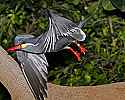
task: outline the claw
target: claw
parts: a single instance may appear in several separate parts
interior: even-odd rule
[[[87,51],[87,49],[81,46],[78,48],[80,48],[80,52],[81,54],[85,54]]]
[[[85,54],[87,51],[87,49],[83,47],[83,46],[78,43],[75,44],[79,47],[80,50],[79,50],[81,54]]]

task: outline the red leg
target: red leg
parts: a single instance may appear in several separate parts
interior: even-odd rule
[[[68,49],[74,56],[77,61],[80,61],[80,53],[79,53],[75,51],[70,47]]]

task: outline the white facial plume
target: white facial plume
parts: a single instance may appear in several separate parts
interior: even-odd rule
[[[76,27],[72,29],[69,31],[73,34],[71,34],[73,38],[74,38],[79,41],[84,41],[86,37],[85,33],[79,28]]]

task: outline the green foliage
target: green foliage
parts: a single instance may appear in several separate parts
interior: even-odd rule
[[[104,8],[104,9],[109,10],[113,10],[117,8],[118,9],[122,11],[120,12],[125,12],[125,0],[102,0],[103,3],[102,4]]]
[[[107,10],[114,10],[115,8],[112,4],[110,0],[103,0],[103,3],[102,4],[104,9]]]
[[[75,62],[73,58],[71,54],[70,54],[65,51],[61,51],[58,56],[58,58],[65,58],[60,60],[58,64],[57,60],[56,62],[51,59],[52,64],[49,68],[49,81],[50,81],[56,84],[73,86],[86,85],[94,85],[105,84],[114,82],[125,81],[125,22],[124,18],[117,16],[117,12],[113,11],[119,9],[121,10],[120,14],[122,15],[124,10],[124,0],[98,0],[100,1],[94,0],[45,0],[18,0],[7,0],[3,1],[0,1],[0,43],[5,49],[13,45],[13,41],[14,37],[18,34],[31,34],[38,35],[46,31],[48,27],[48,21],[45,12],[46,8],[52,9],[57,12],[62,14],[66,17],[77,23],[82,20],[85,20],[85,24],[82,30],[86,33],[87,37],[84,43],[88,51],[86,55],[82,55],[80,62]],[[112,13],[106,13],[106,11],[114,12]],[[15,56],[15,53],[10,55]]]
[[[125,12],[125,0],[110,0],[114,6],[124,12]]]
[[[125,35],[124,37],[125,32],[124,27],[124,20],[117,16],[106,15],[103,11],[104,5],[101,1],[99,2],[91,2],[87,4],[89,5],[85,11],[88,12],[88,15],[79,15],[85,17],[89,15],[92,16],[83,29],[83,31],[87,33],[87,38],[85,42],[85,44],[89,52],[85,55],[83,55],[81,61],[77,63],[73,60],[68,62],[65,62],[64,65],[56,65],[52,66],[52,70],[50,70],[50,72],[49,76],[50,80],[53,80],[53,83],[57,84],[73,86],[86,85],[94,85],[105,84],[115,82],[123,81],[125,80],[125,76],[124,71],[125,73],[125,68],[124,66],[125,64],[123,59],[125,54],[124,49],[125,41],[124,43]],[[112,10],[117,9],[110,4],[109,6],[109,3],[105,3],[105,5],[108,8],[104,10]],[[110,8],[111,5],[113,9],[108,9]],[[65,56],[68,54],[62,54]],[[67,8],[70,9],[72,8]]]

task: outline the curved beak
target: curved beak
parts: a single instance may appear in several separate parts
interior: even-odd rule
[[[25,44],[18,44],[15,46],[7,49],[8,52],[14,52],[21,49],[25,48],[29,45],[27,43]]]
[[[20,49],[21,49],[21,45],[17,45],[13,47],[7,49],[8,52],[14,52]]]

